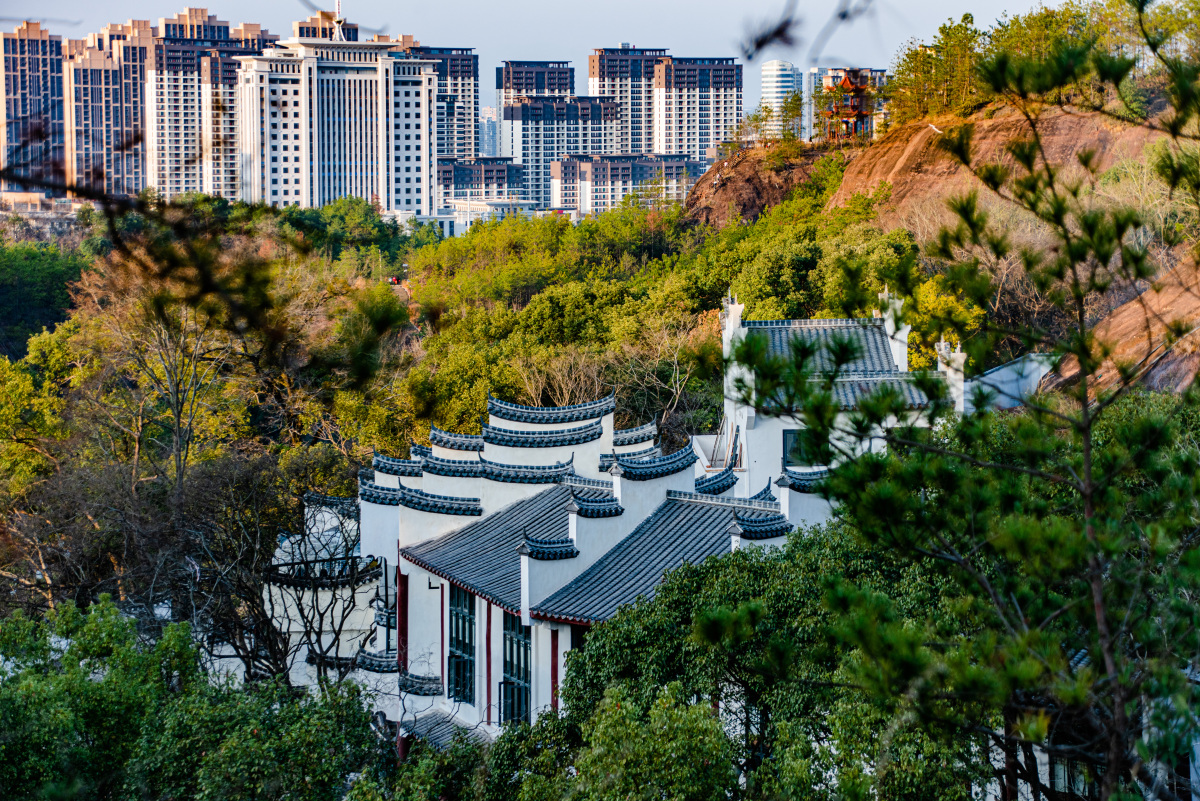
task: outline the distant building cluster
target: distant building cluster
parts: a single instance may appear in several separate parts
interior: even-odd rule
[[[150,188],[166,199],[194,192],[275,206],[318,207],[345,196],[361,197],[398,220],[436,221],[446,233],[461,233],[476,221],[520,214],[561,213],[576,217],[612,208],[636,191],[648,198],[680,200],[739,128],[743,115],[743,70],[732,58],[685,57],[625,43],[589,55],[586,94],[577,94],[575,70],[568,61],[506,61],[496,69],[495,105],[480,106],[479,58],[472,48],[424,46],[411,35],[361,37],[359,27],[322,10],[294,24],[287,39],[248,22],[233,26],[200,8],[187,8],[176,16],[111,24],[81,40],[65,39],[30,21],[1,36],[5,120],[0,147],[3,164],[18,175],[50,186],[48,195],[133,195]],[[876,130],[879,106],[872,91],[885,81],[883,71],[815,68],[803,73],[787,62],[771,61],[763,66],[763,102],[778,106],[797,89],[807,98],[799,135],[808,138],[859,136]],[[31,187],[10,179],[0,189],[13,198]],[[829,103],[813,108],[814,86],[825,88]],[[844,96],[833,103],[833,86]]]

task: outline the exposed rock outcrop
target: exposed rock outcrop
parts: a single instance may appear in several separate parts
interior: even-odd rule
[[[701,177],[688,196],[685,206],[688,218],[696,222],[721,228],[744,221],[753,223],[765,209],[782,202],[793,188],[809,176],[812,164],[824,153],[813,151],[783,162],[776,167],[770,160],[771,149],[757,148],[739,152],[729,158],[719,160]]]
[[[1200,369],[1200,329],[1175,341],[1168,327],[1178,322],[1193,326],[1200,324],[1200,276],[1191,264],[1175,268],[1155,282],[1155,286],[1109,313],[1093,328],[1096,342],[1111,349],[1111,354],[1098,372],[1097,379],[1089,389],[1089,395],[1115,388],[1121,382],[1117,364],[1131,367],[1141,385],[1151,389],[1178,392],[1187,387]],[[1040,389],[1044,391],[1060,390],[1078,383],[1080,378],[1078,361],[1071,357],[1043,379]]]
[[[936,204],[955,194],[980,185],[967,171],[936,145],[940,134],[928,120],[898,126],[864,151],[848,165],[840,188],[830,201],[831,206],[843,205],[856,193],[869,194],[883,182],[891,184],[890,200],[881,211],[881,224],[886,228],[901,223],[906,211],[925,205]],[[1078,164],[1078,154],[1088,149],[1094,151],[1100,169],[1104,171],[1122,160],[1140,156],[1146,144],[1159,135],[1143,127],[1119,122],[1093,112],[1073,113],[1054,109],[1046,113],[1039,123],[1044,147],[1050,162],[1060,165]],[[991,117],[981,113],[970,120],[974,124],[973,151],[977,159],[1014,164],[1006,149],[1012,142],[1029,137],[1029,128],[1024,119],[1013,109],[998,109]],[[964,121],[956,119],[934,121],[942,132]]]

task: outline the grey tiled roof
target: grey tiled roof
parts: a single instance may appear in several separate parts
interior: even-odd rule
[[[610,495],[606,497],[589,498],[577,497],[575,502],[579,516],[586,518],[596,518],[613,517],[623,514],[624,510],[619,504],[614,496]]]
[[[449,449],[467,451],[482,451],[484,447],[484,438],[480,435],[471,435],[448,432],[431,425],[430,432],[430,440],[432,444]]]
[[[785,468],[784,473],[775,481],[776,485],[786,487],[794,492],[813,493],[822,481],[826,479],[829,473],[828,469],[821,469],[805,471],[797,471]]]
[[[616,464],[611,470],[618,471],[624,479],[639,481],[655,479],[680,472],[693,464],[697,459],[689,441],[688,445],[668,455],[647,459],[630,459],[621,454],[617,455]]]
[[[580,554],[571,540],[559,540],[545,541],[527,537],[518,548],[518,555],[527,555],[536,560],[549,561],[573,558]]]
[[[701,494],[718,495],[735,486],[738,480],[731,467],[727,467],[723,470],[695,479],[695,491]]]
[[[537,448],[575,445],[593,441],[600,438],[603,428],[601,420],[597,418],[594,422],[578,427],[566,429],[554,429],[546,431],[528,430],[514,430],[484,425],[482,431],[482,436],[485,443],[511,447]]]
[[[770,501],[776,501],[777,499],[771,488],[771,482],[769,478],[764,488],[754,495],[750,496],[751,500]]]
[[[419,444],[415,442],[411,442],[410,447],[410,453],[413,459],[420,459],[428,456],[432,454],[431,448]]]
[[[472,741],[485,742],[490,739],[484,730],[477,728],[467,728],[459,724],[450,713],[440,710],[434,710],[416,716],[414,720],[405,720],[400,723],[401,730],[404,734],[423,740],[436,749],[443,750],[451,745],[457,735],[461,735]]]
[[[653,441],[657,433],[657,423],[652,419],[650,422],[638,427],[613,431],[613,446],[624,446]]]
[[[768,539],[786,535],[794,528],[788,519],[781,514],[769,515],[751,515],[738,510],[735,514],[735,521],[742,537],[749,540]]]
[[[393,488],[376,484],[360,477],[359,484],[359,500],[381,505],[398,506],[440,514],[478,516],[482,515],[482,507],[478,498],[469,498],[439,495],[403,486]]]
[[[483,477],[489,480],[501,482],[538,484],[543,483],[556,483],[574,472],[573,456],[565,462],[559,462],[549,465],[509,465],[492,462],[480,456],[479,461],[483,468]]]
[[[621,454],[621,458],[628,460],[637,460],[654,458],[661,455],[661,450],[658,446],[653,446],[642,450],[633,452],[626,452]],[[600,454],[599,465],[601,471],[608,471],[616,461],[618,455],[614,453]]]
[[[563,477],[562,483],[572,486],[607,489],[610,493],[613,489],[613,481],[610,479],[595,479],[582,477],[575,474],[571,474]]]
[[[426,676],[413,674],[406,671],[399,671],[398,682],[400,692],[416,696],[436,696],[442,694],[442,681],[440,676]]]
[[[623,605],[631,603],[640,596],[652,597],[664,573],[685,563],[698,563],[710,556],[728,553],[731,548],[731,525],[739,521],[780,520],[779,504],[723,498],[688,493],[668,492],[667,499],[628,536],[584,572],[531,610],[534,617],[582,623],[598,622],[609,618]]]
[[[333,509],[343,514],[352,514],[354,518],[358,516],[359,505],[357,496],[331,496],[309,491],[302,497],[306,507],[313,507]]]
[[[506,420],[529,423],[556,424],[597,419],[615,411],[615,394],[586,403],[560,407],[536,407],[517,404],[496,399],[489,394],[487,401],[487,410],[490,415]]]
[[[794,337],[818,345],[813,364],[816,372],[832,372],[834,366],[828,354],[828,345],[837,337],[851,341],[859,347],[859,358],[842,369],[850,371],[897,372],[882,318],[862,319],[743,321],[747,336],[757,333],[767,337],[770,351],[773,355],[785,357],[790,355],[789,343]]]
[[[450,477],[482,477],[484,473],[484,467],[478,458],[469,460],[447,459],[430,455],[423,460],[425,472],[435,476]]]
[[[372,465],[373,469],[386,474],[398,476],[415,477],[422,475],[421,459],[414,459],[406,460],[388,456],[375,452],[373,456]]]
[[[909,379],[905,373],[894,372],[889,374],[883,373],[851,373],[841,376],[833,383],[835,399],[843,409],[855,409],[861,399],[877,392],[885,387],[897,391],[904,400],[908,408],[917,409],[927,407],[928,399]]]
[[[520,557],[517,550],[528,538],[543,544],[569,543],[567,506],[575,492],[591,496],[607,494],[598,489],[576,489],[558,484],[529,498],[518,501],[483,519],[440,537],[400,550],[406,559],[515,613],[520,610]]]

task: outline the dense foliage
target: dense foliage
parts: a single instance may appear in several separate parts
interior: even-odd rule
[[[153,643],[139,637],[135,623],[105,597],[84,614],[65,604],[36,621],[17,613],[0,622],[0,793],[5,799],[219,799],[223,801],[279,799],[335,800],[341,797],[350,772],[361,768],[374,746],[363,698],[354,685],[331,686],[314,695],[298,694],[272,683],[245,687],[216,682],[201,671],[199,656],[187,625],[168,626]]]
[[[897,55],[886,94],[893,119],[899,122],[943,115],[966,116],[992,102],[1003,100],[1002,93],[981,77],[980,65],[999,56],[1016,59],[1044,59],[1065,48],[1094,45],[1098,52],[1132,57],[1135,68],[1114,85],[1091,76],[1079,75],[1068,81],[1034,91],[1052,91],[1051,100],[1104,110],[1133,121],[1144,120],[1149,110],[1146,99],[1161,92],[1166,75],[1146,42],[1146,36],[1161,37],[1163,46],[1170,54],[1188,54],[1195,50],[1196,7],[1187,1],[1147,4],[1145,15],[1140,19],[1135,5],[1123,0],[1070,0],[1054,7],[1038,7],[1025,14],[1003,16],[986,30],[977,27],[971,14],[965,14],[957,21],[947,20],[930,41],[910,41]]]
[[[0,243],[0,355],[14,361],[25,356],[27,339],[47,328],[51,328],[66,318],[69,301],[68,286],[79,278],[88,261],[82,253],[66,252],[54,245],[27,243]]]

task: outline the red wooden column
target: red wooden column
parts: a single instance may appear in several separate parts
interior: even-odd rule
[[[400,573],[397,567],[397,578],[396,582],[397,594],[396,612],[397,616],[397,641],[398,665],[401,671],[407,671],[407,651],[409,640],[409,575]]]
[[[492,605],[490,601],[486,601],[486,633],[485,637],[486,687],[487,721],[488,725],[492,723]]]
[[[552,653],[551,670],[551,705],[554,710],[558,710],[558,685],[559,663],[559,632],[556,627],[551,630],[551,649]]]

